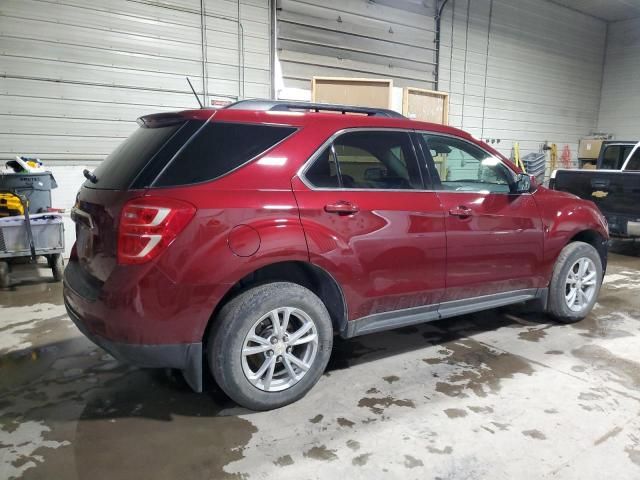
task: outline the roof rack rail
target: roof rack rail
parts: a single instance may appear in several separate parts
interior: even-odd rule
[[[261,99],[251,99],[247,100],[240,100],[223,108],[229,109],[271,111],[292,111],[303,110],[319,112],[324,111],[335,112],[339,112],[343,114],[352,113],[361,114],[369,116],[396,118],[407,118],[399,113],[388,109],[332,104],[293,101],[263,100]]]

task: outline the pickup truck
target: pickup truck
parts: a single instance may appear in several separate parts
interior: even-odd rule
[[[634,145],[627,142],[607,142],[602,147],[597,163],[597,168],[576,170],[560,169],[554,171],[550,177],[549,188],[571,193],[581,198],[591,200],[596,204],[606,218],[609,224],[609,232],[611,236],[627,238],[640,238],[640,141]],[[625,152],[629,152],[624,161],[622,156]]]

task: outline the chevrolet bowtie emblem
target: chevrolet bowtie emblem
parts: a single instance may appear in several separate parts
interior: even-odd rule
[[[603,198],[607,196],[608,194],[608,192],[600,191],[595,191],[590,194],[594,197],[599,198]]]

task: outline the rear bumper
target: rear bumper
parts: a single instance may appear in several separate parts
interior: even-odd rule
[[[632,215],[625,215],[604,213],[608,222],[610,235],[617,237],[625,237],[629,238],[640,237],[640,217]]]
[[[65,306],[70,318],[81,332],[94,343],[105,350],[118,360],[138,366],[152,368],[173,368],[182,370],[185,379],[192,389],[197,392],[202,392],[203,387],[202,372],[202,343],[162,344],[135,344],[113,341],[90,332],[80,317],[68,303],[65,291]],[[64,285],[67,291],[68,286]]]

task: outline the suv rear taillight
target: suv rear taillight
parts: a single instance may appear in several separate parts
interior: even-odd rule
[[[140,264],[147,262],[156,257],[171,244],[176,237],[187,225],[195,215],[196,209],[192,204],[179,200],[161,197],[143,197],[127,202],[121,212],[118,234],[118,263],[123,265]]]

